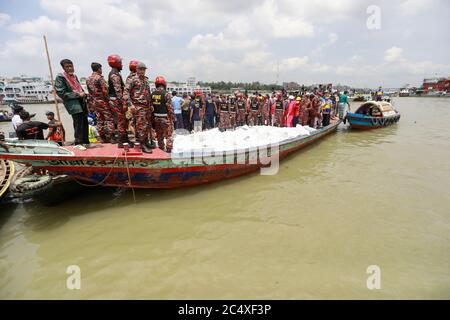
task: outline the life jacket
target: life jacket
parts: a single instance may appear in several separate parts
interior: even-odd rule
[[[220,111],[222,112],[226,112],[230,111],[228,109],[228,103],[224,101],[222,101],[219,103],[220,107]]]
[[[230,113],[236,113],[236,103],[233,103],[233,101],[230,105]]]
[[[91,125],[89,125],[89,132],[88,130],[89,134],[88,136],[89,138],[89,142],[92,143],[96,143],[97,141],[95,134],[95,127]]]
[[[275,110],[282,110],[280,111],[284,110],[283,105],[283,101],[281,100],[277,100],[275,104]]]
[[[154,108],[154,112],[155,116],[167,116],[168,113],[167,106],[166,91],[164,90],[160,91],[159,89],[152,94],[152,104]]]
[[[258,111],[259,109],[259,103],[256,101],[254,101],[251,105],[251,110],[254,111]]]
[[[237,106],[238,110],[245,110],[245,101],[242,100],[238,100],[237,102]]]
[[[124,87],[124,83],[122,78],[118,70],[113,68],[110,72],[108,78],[108,88],[109,96],[112,97],[117,97],[117,94],[114,88],[114,86],[112,80],[112,76],[113,74],[117,74],[119,76],[121,84],[122,90]]]

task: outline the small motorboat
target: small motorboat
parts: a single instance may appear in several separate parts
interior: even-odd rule
[[[12,120],[12,114],[9,112],[5,110],[0,110],[0,122],[8,122]]]
[[[384,101],[370,101],[363,104],[357,109],[355,113],[347,113],[344,122],[348,121],[351,128],[358,129],[373,129],[385,127],[396,123],[399,121],[401,116],[399,112],[394,109],[392,105],[388,102]]]

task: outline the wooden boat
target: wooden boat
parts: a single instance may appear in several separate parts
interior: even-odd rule
[[[361,105],[356,111],[355,113],[347,113],[344,122],[348,121],[351,128],[358,129],[373,129],[385,127],[397,123],[400,119],[400,115],[392,106],[389,102],[381,101],[371,101]]]
[[[277,146],[262,146],[255,150],[245,149],[209,153],[205,152],[192,152],[188,154],[169,154],[159,149],[154,149],[152,154],[147,154],[135,149],[118,149],[117,145],[107,144],[100,144],[82,151],[72,146],[62,147],[51,141],[6,141],[7,151],[0,148],[0,159],[6,159],[33,166],[36,169],[41,169],[57,175],[68,175],[82,183],[92,185],[129,187],[140,188],[169,188],[188,187],[240,176],[256,171],[263,167],[268,168],[277,161],[298,150],[318,141],[336,130],[341,121],[333,121],[330,125],[306,135],[281,141]]]
[[[8,160],[0,159],[0,198],[5,194],[9,187],[14,175],[14,167],[15,169],[13,162],[12,162]]]

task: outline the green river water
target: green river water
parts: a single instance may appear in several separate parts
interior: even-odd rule
[[[420,299],[450,299],[450,98],[397,98],[394,105],[403,114],[399,124],[384,129],[362,132],[348,130],[343,124],[336,133],[284,160],[277,175],[267,176],[256,174],[191,189],[173,190],[136,190],[136,204],[130,190],[94,189],[75,194],[69,199],[55,206],[46,206],[37,201],[0,204],[0,298],[77,299],[81,298],[220,299],[238,298],[253,299]],[[81,269],[81,289],[69,290],[66,285],[67,267],[75,264]],[[381,274],[381,289],[370,291],[365,283],[368,277],[367,268],[372,265],[380,266]],[[53,106],[25,106],[29,111],[38,113],[37,120],[44,120],[44,112]],[[70,137],[71,122],[64,110],[62,116]],[[10,123],[1,123],[0,130],[10,129]]]

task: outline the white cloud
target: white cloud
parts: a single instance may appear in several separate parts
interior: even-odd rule
[[[4,13],[1,13],[0,11],[0,27],[6,25],[11,19],[11,18],[8,14]]]
[[[193,37],[188,44],[187,48],[194,50],[206,51],[227,50],[241,50],[253,48],[257,47],[259,45],[259,41],[245,38],[230,37],[226,37],[224,33],[221,32],[216,35],[212,34],[207,34],[205,35],[199,34]]]
[[[386,50],[384,58],[386,62],[395,62],[402,61],[403,59],[403,49],[395,46],[388,49]]]

